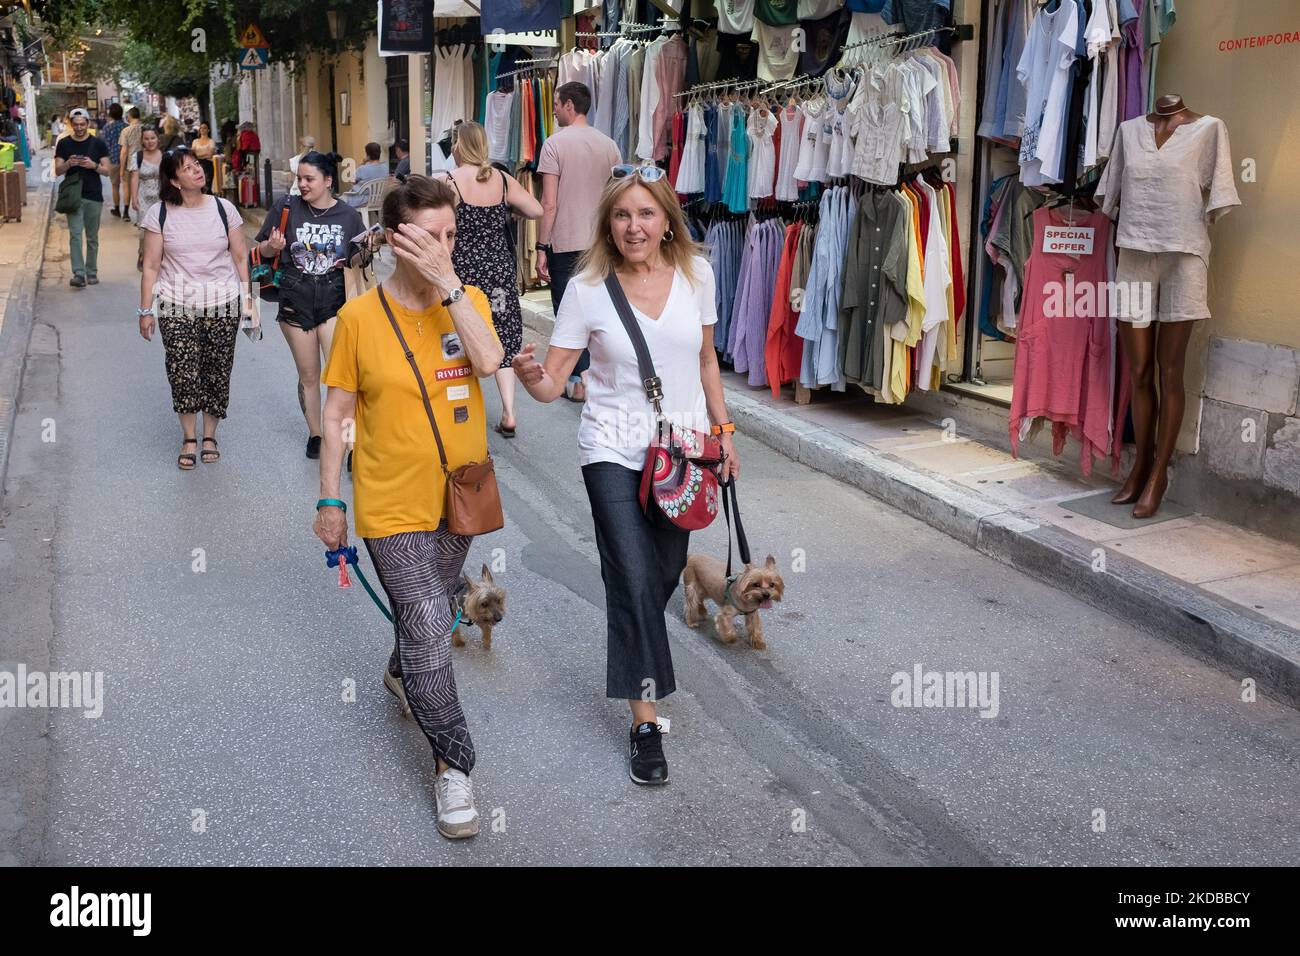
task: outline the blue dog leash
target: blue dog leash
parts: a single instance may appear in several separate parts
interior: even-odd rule
[[[341,560],[345,566],[349,565],[353,567],[358,578],[374,603],[389,622],[393,622],[393,614],[385,604],[380,600],[359,566],[356,546],[350,546],[325,552],[327,568],[339,567]],[[462,611],[458,610],[450,631],[455,631],[461,619]],[[341,583],[340,586],[348,586]]]

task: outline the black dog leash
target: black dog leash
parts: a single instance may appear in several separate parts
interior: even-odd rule
[[[741,573],[732,574],[732,512],[735,517],[735,535],[742,566],[751,564],[751,553],[741,519],[734,475],[721,485],[723,507],[728,527],[728,555],[726,569],[726,586],[724,592],[724,601],[735,606],[730,597],[731,589]]]

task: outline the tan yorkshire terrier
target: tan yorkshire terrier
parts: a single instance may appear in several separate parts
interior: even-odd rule
[[[460,586],[451,599],[452,614],[460,612],[461,618],[452,636],[452,643],[456,648],[466,645],[464,626],[476,624],[481,631],[483,649],[491,649],[492,629],[504,618],[506,591],[496,583],[486,564],[483,564],[480,579],[475,581],[462,574]]]
[[[691,554],[683,574],[685,602],[685,623],[695,629],[708,617],[703,598],[711,599],[719,607],[713,617],[718,638],[728,645],[734,643],[738,636],[734,620],[737,615],[744,615],[749,645],[756,650],[766,649],[759,612],[782,600],[784,583],[777,569],[774,557],[769,555],[764,564],[756,567],[752,564],[746,565],[728,592],[724,565],[722,561],[704,554]]]

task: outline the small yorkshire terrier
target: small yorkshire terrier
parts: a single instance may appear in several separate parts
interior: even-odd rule
[[[726,591],[725,567],[722,561],[704,554],[691,554],[683,574],[685,602],[685,623],[695,629],[708,617],[703,598],[708,598],[719,606],[713,618],[718,638],[728,645],[734,643],[738,637],[734,619],[739,613],[745,616],[748,640],[751,647],[757,650],[766,649],[758,610],[771,608],[773,601],[782,601],[784,582],[777,570],[774,556],[768,555],[763,565],[756,567],[751,563],[745,566],[728,595]]]
[[[492,628],[504,618],[506,595],[505,589],[496,584],[488,566],[483,564],[480,579],[475,581],[462,574],[460,586],[451,599],[452,613],[461,612],[461,619],[452,636],[452,642],[455,647],[465,646],[464,626],[477,624],[482,634],[482,646],[486,649],[491,649]]]

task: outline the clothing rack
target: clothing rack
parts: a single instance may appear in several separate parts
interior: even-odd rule
[[[845,44],[840,48],[842,52],[857,48],[872,46],[882,46],[896,44],[904,44],[927,37],[947,33],[956,34],[958,39],[967,39],[972,38],[965,35],[967,30],[971,29],[970,25],[950,25],[930,29],[910,34],[902,33],[879,34],[853,43]]]
[[[657,24],[644,24],[632,22],[622,23],[619,30],[615,31],[586,32],[580,31],[575,33],[574,37],[595,38],[622,37],[634,33],[672,29],[679,30],[682,29],[679,19],[665,17]]]
[[[761,86],[766,81],[756,80],[724,80],[698,84],[673,95],[677,97],[690,96],[716,89],[728,88],[737,91]]]
[[[499,81],[503,78],[512,76],[523,73],[534,72],[549,69],[557,65],[557,60],[545,58],[538,58],[535,60],[520,60],[515,62],[525,63],[530,62],[534,65],[527,66],[512,70],[503,72],[496,74],[495,80]]]

